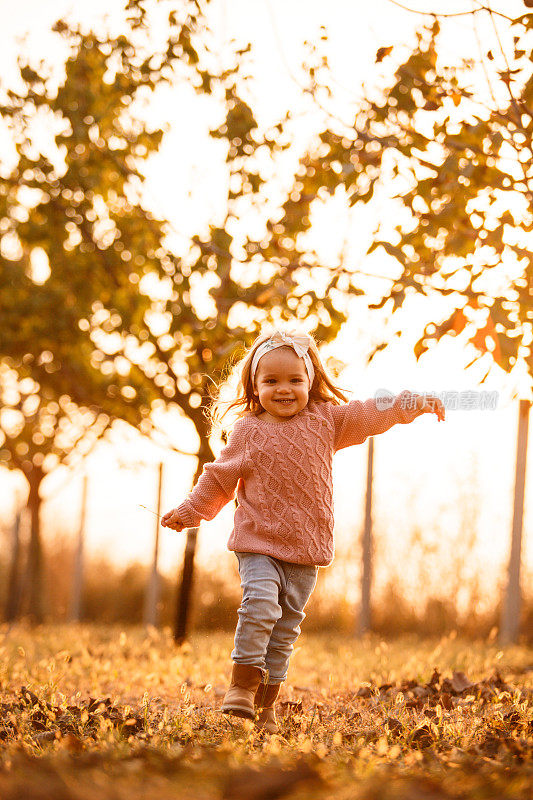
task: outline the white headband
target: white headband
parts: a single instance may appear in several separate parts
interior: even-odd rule
[[[310,387],[312,386],[314,378],[314,368],[310,357],[308,351],[311,340],[307,335],[291,335],[277,330],[272,336],[258,347],[254,354],[251,365],[251,377],[252,385],[254,385],[255,374],[259,360],[266,353],[279,347],[288,346],[293,348],[297,356],[303,358],[305,367],[309,378]]]

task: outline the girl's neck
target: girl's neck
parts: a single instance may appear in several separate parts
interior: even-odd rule
[[[268,422],[275,423],[281,423],[289,421],[294,418],[295,414],[293,417],[281,418],[272,417],[268,412],[264,411],[258,415],[258,419]]]
[[[302,412],[306,410],[308,406],[306,404],[305,408],[290,417],[275,417],[267,412],[263,411],[257,415],[257,418],[265,422],[276,424],[280,424],[287,423],[297,418]]]

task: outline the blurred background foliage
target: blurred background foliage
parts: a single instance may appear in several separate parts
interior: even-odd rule
[[[493,52],[478,38],[479,52],[462,58],[460,65],[447,64],[439,55],[440,23],[435,13],[429,26],[418,33],[417,44],[407,59],[397,63],[392,79],[378,91],[371,88],[357,105],[352,125],[334,117],[329,128],[323,131],[312,164],[319,173],[330,173],[329,191],[344,190],[348,203],[370,202],[377,186],[388,180],[398,204],[398,219],[392,237],[384,239],[378,230],[366,253],[382,248],[402,270],[375,308],[386,306],[395,312],[410,294],[449,296],[449,313],[441,322],[429,324],[414,349],[417,359],[442,336],[462,336],[478,350],[473,362],[483,358],[489,372],[494,361],[508,373],[521,360],[533,376],[532,330],[533,320],[533,263],[529,240],[533,225],[533,153],[530,146],[533,129],[533,78],[531,37],[533,13],[524,13],[515,18],[479,5],[470,12],[475,31],[477,14],[490,16],[498,46]],[[323,58],[313,91],[326,93],[330,84],[327,60]],[[379,47],[375,61],[395,59],[395,47]],[[497,27],[506,27],[506,40],[512,35],[513,48],[505,47]],[[475,91],[480,79],[488,91]],[[387,346],[383,341],[374,352]]]

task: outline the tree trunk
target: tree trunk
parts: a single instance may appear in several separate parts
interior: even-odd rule
[[[520,400],[518,430],[513,517],[507,588],[503,603],[499,639],[501,645],[516,642],[518,636],[520,624],[521,597],[520,578],[522,531],[527,451],[529,412],[531,404],[529,400]]]
[[[43,560],[40,523],[40,513],[41,507],[40,486],[45,473],[40,467],[33,465],[31,471],[25,475],[29,482],[29,488],[28,505],[30,517],[30,535],[27,568],[27,582],[28,598],[27,613],[30,621],[34,624],[41,624],[44,619],[44,602],[43,591],[44,587],[43,570]]]
[[[178,592],[174,633],[174,641],[178,644],[182,644],[187,637],[189,628],[194,572],[194,561],[199,527],[188,529],[181,576],[180,587]],[[200,445],[197,469],[193,481],[194,486],[202,472],[204,464],[211,460],[213,455],[208,442],[209,431],[202,417],[195,421],[197,432],[200,437]]]
[[[11,561],[8,579],[8,585],[5,612],[5,620],[9,623],[15,621],[19,613],[20,597],[20,543],[21,511],[19,510],[16,515],[12,530],[12,544]]]
[[[194,560],[197,541],[197,536],[199,528],[192,528],[187,531],[187,537],[182,570],[180,588],[178,595],[176,622],[174,634],[174,639],[177,644],[182,644],[186,639],[188,632],[190,617],[191,598],[192,594],[194,570]]]
[[[364,529],[362,540],[362,566],[361,589],[361,606],[356,635],[360,636],[371,630],[371,598],[373,545],[372,538],[372,492],[373,470],[373,437],[369,437],[368,446],[367,476]]]

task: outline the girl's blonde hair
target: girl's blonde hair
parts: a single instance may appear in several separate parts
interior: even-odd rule
[[[274,331],[259,335],[238,362],[230,367],[229,374],[221,383],[212,395],[213,401],[208,413],[212,429],[218,428],[224,430],[232,424],[222,424],[229,411],[234,410],[233,421],[248,414],[258,415],[262,409],[258,399],[254,393],[251,377],[251,366],[254,354],[259,346],[273,335]],[[334,383],[322,361],[315,340],[308,334],[310,341],[308,353],[311,359],[315,373],[314,379],[309,392],[309,399],[318,402],[331,402],[337,405],[348,399]],[[236,382],[237,397],[231,401],[222,399],[223,390]],[[294,331],[285,331],[289,335],[294,335]]]

